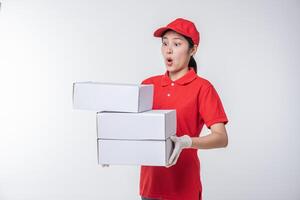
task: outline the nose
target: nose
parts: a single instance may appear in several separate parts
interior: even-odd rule
[[[172,48],[170,47],[167,48],[167,52],[168,54],[172,53]]]

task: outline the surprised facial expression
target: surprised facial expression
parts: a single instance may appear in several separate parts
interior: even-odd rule
[[[189,66],[188,65],[191,55],[189,48],[189,44],[187,40],[181,35],[174,31],[168,31],[163,35],[162,40],[162,45],[161,49],[164,60],[166,67],[169,72],[176,72],[180,71],[185,68]]]

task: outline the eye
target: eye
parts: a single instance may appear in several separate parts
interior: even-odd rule
[[[180,43],[175,43],[175,46],[180,46]]]
[[[167,46],[167,43],[166,42],[162,42],[163,46]]]

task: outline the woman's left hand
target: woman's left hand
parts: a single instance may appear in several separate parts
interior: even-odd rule
[[[184,135],[180,137],[175,136],[171,136],[170,138],[175,144],[175,146],[172,154],[169,159],[167,168],[168,167],[169,167],[176,164],[176,163],[181,152],[184,148],[190,148],[192,145],[192,141],[191,137],[187,135]]]

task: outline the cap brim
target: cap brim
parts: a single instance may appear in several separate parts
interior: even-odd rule
[[[153,36],[154,34],[154,37],[162,37],[162,35],[165,31],[169,29],[170,28],[164,27],[162,27],[158,29],[154,32]]]

